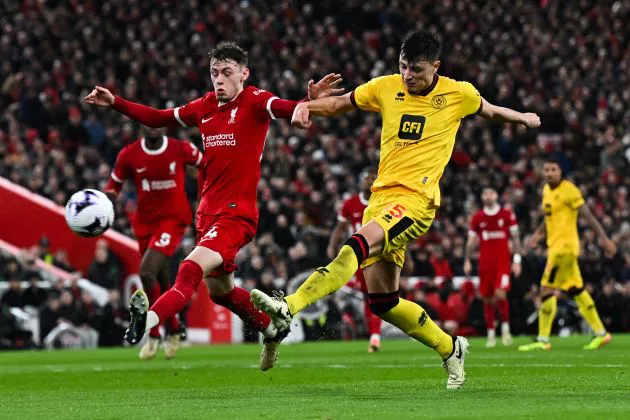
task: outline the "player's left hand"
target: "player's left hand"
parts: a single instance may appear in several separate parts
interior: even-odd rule
[[[522,270],[522,268],[521,263],[513,263],[512,266],[512,273],[513,273],[515,277],[520,277]]]
[[[522,124],[529,128],[536,128],[540,126],[541,122],[540,118],[537,114],[533,113],[524,113],[523,115],[523,119]]]
[[[297,105],[294,111],[292,116],[291,123],[294,127],[305,129],[309,128],[312,123],[310,119],[310,115],[308,107],[308,103],[302,102]]]
[[[601,245],[604,250],[606,256],[610,258],[611,258],[615,255],[617,251],[616,244],[611,240],[607,238],[603,238],[600,242]]]
[[[344,88],[336,88],[341,82],[343,80],[340,74],[331,73],[322,78],[319,82],[315,83],[313,79],[309,80],[308,85],[308,96],[309,100],[313,100],[330,96],[342,94],[345,90]]]

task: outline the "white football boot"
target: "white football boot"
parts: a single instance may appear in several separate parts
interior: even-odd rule
[[[141,348],[139,354],[139,358],[143,360],[149,360],[153,358],[156,354],[159,348],[160,343],[160,339],[158,338],[149,337],[147,341]]]
[[[504,346],[508,346],[512,345],[513,341],[511,334],[510,329],[509,323],[505,322],[501,324],[502,343]]]
[[[266,371],[272,368],[277,360],[281,341],[289,334],[292,317],[282,292],[275,292],[273,297],[270,296],[254,288],[251,292],[251,300],[255,307],[269,315],[272,323],[264,333],[265,337],[263,341],[263,349],[260,356],[260,370]]]
[[[443,362],[443,366],[448,375],[447,385],[447,389],[458,389],[462,387],[465,381],[465,374],[464,365],[466,354],[468,353],[469,343],[465,337],[458,336],[454,341],[454,347],[453,352],[450,357]]]
[[[180,347],[181,333],[175,333],[170,335],[169,335],[164,346],[164,357],[168,360],[173,359],[176,355],[177,352]]]
[[[489,329],[487,332],[487,337],[486,348],[493,348],[495,347],[497,343],[496,338],[496,333],[494,329]]]

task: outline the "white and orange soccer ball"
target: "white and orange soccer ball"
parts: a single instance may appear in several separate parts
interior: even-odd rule
[[[103,193],[97,190],[91,189],[85,189],[73,194],[68,201],[65,208],[65,218],[68,225],[73,232],[82,237],[94,237],[103,234],[107,229],[113,225],[114,219],[114,210],[113,205],[109,198]]]

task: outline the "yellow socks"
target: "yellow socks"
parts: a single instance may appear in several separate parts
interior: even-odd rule
[[[580,294],[573,296],[573,297],[577,304],[580,312],[591,328],[593,330],[594,334],[598,336],[605,335],[606,330],[600,318],[594,302],[590,294],[587,290],[583,290]]]
[[[359,267],[360,262],[352,246],[348,245],[344,245],[335,259],[325,267],[318,268],[300,287],[296,292],[286,297],[286,301],[292,315],[295,315],[307,306],[324,297],[336,291],[349,281]]]
[[[399,299],[398,304],[386,312],[379,314],[381,318],[397,327],[411,337],[431,348],[435,350],[443,359],[447,359],[453,353],[453,338],[442,330],[435,324],[422,307],[410,301],[403,299]],[[370,303],[372,301],[375,294],[370,294]]]
[[[540,308],[539,313],[539,330],[538,341],[543,341],[548,342],[550,336],[553,323],[557,310],[557,297],[554,295],[550,295],[552,296],[542,297],[543,301]]]

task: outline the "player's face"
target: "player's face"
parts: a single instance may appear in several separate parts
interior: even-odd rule
[[[414,63],[410,63],[406,60],[401,58],[399,61],[399,69],[404,83],[410,93],[419,93],[429,87],[433,81],[434,76],[440,64],[439,60],[434,62],[420,61]]]
[[[243,89],[244,82],[249,76],[249,70],[246,66],[241,66],[231,59],[226,61],[212,61],[210,67],[211,78],[218,102],[228,102],[235,98]]]
[[[561,178],[561,170],[558,164],[554,163],[545,163],[543,169],[543,173],[546,183],[551,185],[555,185],[559,183]]]
[[[494,207],[496,204],[498,200],[498,196],[497,192],[493,189],[489,188],[487,188],[483,190],[482,195],[482,200],[484,207]]]

